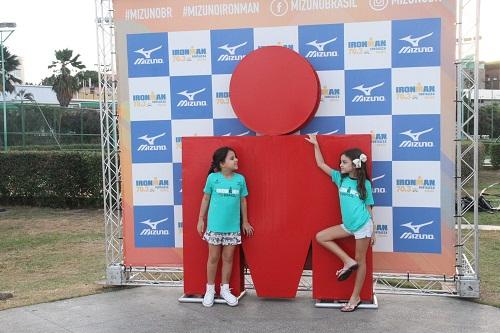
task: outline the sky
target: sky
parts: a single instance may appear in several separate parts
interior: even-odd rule
[[[96,70],[97,55],[94,0],[20,0],[10,1],[4,0],[0,6],[0,22],[15,22],[17,26],[16,30],[9,38],[6,43],[7,47],[15,54],[22,58],[24,70],[24,78],[26,82],[38,83],[45,77],[49,76],[53,73],[47,68],[55,58],[54,51],[58,49],[68,48],[81,55],[80,59],[89,69]],[[500,22],[498,14],[500,10],[500,0],[481,0],[481,29],[480,60],[489,61],[500,60]]]

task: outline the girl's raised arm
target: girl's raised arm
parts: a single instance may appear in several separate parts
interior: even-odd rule
[[[324,160],[317,140],[316,135],[309,134],[307,139],[306,137],[306,141],[310,142],[314,147],[314,151],[316,162],[319,168],[323,171],[328,175],[331,176],[332,172],[333,169],[326,164]]]

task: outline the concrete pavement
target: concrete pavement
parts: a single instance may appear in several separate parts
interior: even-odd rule
[[[251,289],[236,308],[232,308],[224,304],[216,304],[211,308],[204,308],[201,304],[189,303],[180,303],[176,300],[182,295],[182,289],[162,287],[140,287],[130,289],[6,310],[0,312],[0,332],[200,332],[399,332],[498,332],[500,325],[500,309],[451,297],[378,295],[379,310],[369,310],[365,309],[345,314],[336,309],[323,309],[315,308],[309,292],[299,292],[295,300],[281,300],[259,299]]]

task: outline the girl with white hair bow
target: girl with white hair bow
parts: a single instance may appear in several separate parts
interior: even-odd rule
[[[341,309],[342,313],[355,311],[361,302],[360,294],[366,275],[366,255],[368,246],[374,244],[375,238],[372,208],[374,204],[371,184],[367,172],[366,165],[368,158],[360,149],[354,148],[343,152],[340,158],[340,171],[333,169],[325,163],[317,139],[315,135],[308,135],[307,141],[313,144],[315,157],[318,167],[332,178],[338,188],[339,192],[342,220],[342,224],[333,226],[318,232],[316,236],[318,243],[339,257],[344,263],[343,267],[337,271],[337,279],[341,281],[346,280],[352,272],[357,271],[354,287],[349,301]],[[355,258],[351,258],[334,240],[354,236],[356,243]]]

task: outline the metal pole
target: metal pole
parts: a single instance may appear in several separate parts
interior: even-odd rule
[[[15,23],[0,23],[0,29],[8,28],[5,30],[0,30],[0,42],[2,69],[2,85],[3,107],[3,119],[4,141],[4,149],[6,152],[8,148],[7,137],[7,116],[6,107],[5,84],[5,78],[6,74],[5,70],[4,49],[4,43],[14,31],[15,26],[16,27]],[[8,33],[4,40],[4,32]]]
[[[24,98],[25,97],[21,96],[21,118],[22,136],[22,145],[24,148],[25,144],[25,114],[23,102]]]
[[[463,77],[462,73],[463,69],[463,62],[462,51],[463,37],[462,33],[463,29],[462,21],[463,15],[463,0],[460,0],[458,7],[458,23],[457,21],[458,36],[457,85],[457,91],[456,95],[458,100],[457,108],[456,125],[456,180],[455,184],[456,188],[456,217],[455,221],[457,226],[457,244],[460,244],[457,248],[457,272],[459,276],[463,274],[464,269],[463,264],[463,249],[461,245],[462,233],[462,217],[463,211],[461,206],[462,186],[462,173],[461,169],[462,151],[462,139],[464,102],[463,87]]]
[[[474,256],[475,260],[474,265],[476,279],[479,278],[479,240],[478,217],[478,180],[479,160],[478,151],[479,141],[478,137],[479,111],[478,101],[479,93],[479,47],[480,25],[480,5],[481,1],[477,0],[475,14],[476,14],[475,29],[475,43],[474,76],[475,83],[474,90],[474,120],[473,124],[474,136],[474,170],[475,170],[473,182],[474,186],[474,228],[475,232],[474,235],[475,241]]]
[[[0,31],[0,47],[1,51],[2,73],[2,86],[3,108],[3,121],[4,143],[4,149],[6,152],[8,148],[7,139],[7,121],[6,106],[5,85],[5,67],[4,58],[3,37],[3,33],[4,32]]]
[[[491,132],[490,139],[491,141],[494,137],[494,123],[493,118],[494,116],[493,111],[494,109],[492,105],[491,110]]]

